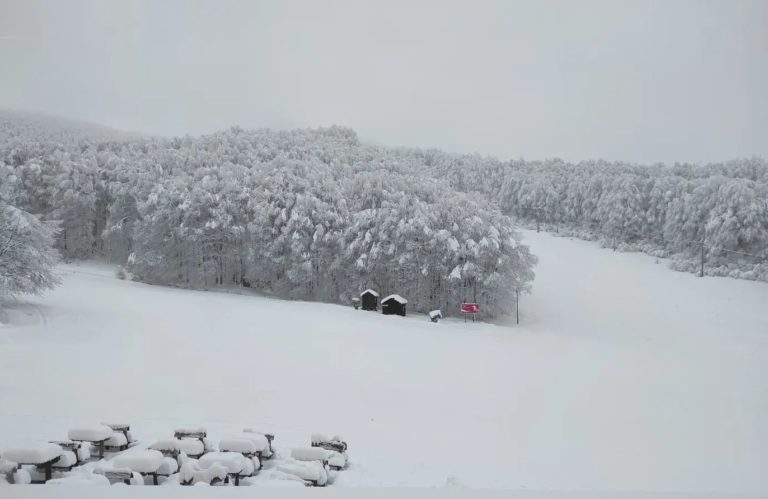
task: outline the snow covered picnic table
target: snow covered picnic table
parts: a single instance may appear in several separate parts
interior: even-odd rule
[[[4,459],[16,463],[19,467],[24,466],[34,466],[44,471],[45,476],[44,483],[51,479],[54,464],[60,460],[64,452],[60,446],[49,443],[41,443],[39,444],[32,444],[22,447],[4,450],[0,455]]]
[[[107,463],[106,467],[100,469],[101,473],[110,478],[117,478],[123,480],[129,480],[127,473],[131,474],[135,472],[143,476],[151,476],[153,479],[153,484],[158,486],[158,475],[165,474],[169,475],[178,469],[175,460],[171,459],[174,465],[169,467],[166,463],[165,458],[162,453],[156,450],[147,449],[145,450],[132,450],[116,457]],[[167,468],[167,473],[163,473],[162,466]]]
[[[207,453],[198,460],[198,465],[201,470],[205,470],[214,466],[220,466],[225,468],[228,475],[234,479],[235,485],[239,485],[240,478],[245,478],[253,476],[260,468],[260,463],[257,457],[249,458],[239,452],[223,451]]]
[[[270,442],[265,435],[254,433],[243,433],[243,434],[219,440],[219,450],[226,451],[238,452],[248,457],[255,457],[268,459],[272,455]]]
[[[80,427],[68,430],[68,438],[73,441],[86,442],[93,444],[98,449],[98,458],[103,458],[106,446],[109,441],[112,440],[115,433],[110,427],[103,425],[98,425],[90,427]],[[114,439],[112,443],[117,443]]]

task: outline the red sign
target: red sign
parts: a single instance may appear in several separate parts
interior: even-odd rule
[[[464,314],[475,314],[479,312],[480,308],[479,304],[477,303],[462,303],[461,306],[461,313]]]

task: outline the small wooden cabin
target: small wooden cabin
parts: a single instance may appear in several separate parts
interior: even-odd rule
[[[378,308],[378,303],[379,293],[371,289],[367,289],[360,294],[361,304],[363,310],[367,310],[376,311]]]
[[[406,316],[406,310],[407,300],[401,296],[396,294],[385,297],[382,301],[382,311],[384,315],[397,315]]]

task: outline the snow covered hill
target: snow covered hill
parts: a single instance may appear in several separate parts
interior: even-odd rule
[[[526,232],[526,240],[540,259],[533,295],[521,298],[521,326],[464,323],[454,319],[432,325],[425,316],[389,317],[341,306],[165,288],[117,280],[111,267],[89,264],[63,266],[64,285],[43,298],[31,300],[9,311],[13,325],[0,326],[0,448],[29,440],[61,438],[72,425],[110,420],[130,421],[139,439],[167,436],[176,426],[206,426],[213,435],[253,425],[276,432],[279,446],[304,445],[312,430],[341,434],[350,442],[352,465],[336,482],[342,486],[457,486],[498,488],[768,493],[768,296],[768,284],[721,278],[703,278],[672,272],[646,255],[616,253],[586,242]]]

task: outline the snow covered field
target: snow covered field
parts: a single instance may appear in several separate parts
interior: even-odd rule
[[[9,310],[12,325],[0,326],[0,449],[28,440],[64,438],[69,427],[109,420],[131,422],[136,437],[145,441],[169,436],[175,426],[205,426],[213,436],[249,426],[275,432],[277,446],[307,445],[311,431],[339,433],[350,443],[351,468],[340,475],[336,486],[458,486],[492,488],[768,493],[768,284],[671,272],[646,255],[616,253],[588,243],[527,231],[524,238],[540,258],[533,295],[521,297],[522,325],[512,327],[447,320],[433,325],[425,316],[389,317],[341,306],[155,287],[116,279],[112,268],[91,264],[63,266],[64,284],[55,291]]]

